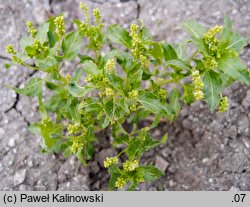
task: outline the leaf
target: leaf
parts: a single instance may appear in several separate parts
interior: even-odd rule
[[[183,70],[190,70],[189,66],[183,61],[178,59],[174,59],[176,60],[172,60],[166,61],[166,66],[170,66],[174,68],[177,68]]]
[[[96,75],[100,74],[100,71],[97,65],[91,60],[88,60],[84,62],[83,65],[84,69],[88,75]]]
[[[230,40],[229,45],[224,49],[232,49],[237,52],[240,52],[242,48],[243,49],[247,44],[247,39],[243,37],[240,36],[237,32],[233,32],[230,37]]]
[[[195,38],[198,39],[202,38],[203,36],[206,32],[206,28],[203,27],[203,26],[199,24],[195,21],[191,20],[192,21],[188,21],[183,24],[184,29]]]
[[[143,177],[145,181],[146,182],[153,181],[158,179],[164,175],[164,173],[157,168],[151,165],[147,166],[141,166],[136,169],[137,174]]]
[[[42,44],[47,41],[49,28],[50,24],[47,22],[43,22],[45,23],[42,23],[38,29],[38,33],[37,31],[36,37]]]
[[[20,41],[20,45],[21,51],[23,51],[24,52],[26,47],[32,45],[33,43],[33,39],[30,37],[22,37]]]
[[[90,60],[94,61],[95,60],[91,57],[87,55],[83,55],[79,54],[78,56],[80,59],[81,64],[82,63],[86,61],[86,60]]]
[[[77,56],[80,51],[80,50],[82,43],[82,38],[79,34],[78,32],[72,32],[65,36],[65,37],[62,42],[62,50],[64,54],[64,58],[68,60],[72,60]]]
[[[225,14],[224,16],[224,20],[225,26],[229,29],[233,28],[232,27],[232,23],[228,16]]]
[[[71,82],[68,87],[68,92],[74,97],[81,97],[86,96],[89,92],[93,91],[94,88],[92,86],[86,85],[82,87],[77,84],[78,83],[72,82]]]
[[[128,31],[127,31],[120,26],[118,25],[111,25],[110,27],[109,25],[107,32],[107,36],[112,42],[120,44],[128,48],[131,48],[131,37],[129,35]]]
[[[38,96],[42,94],[42,90],[43,80],[39,78],[31,78],[25,86],[24,88],[15,88],[14,90],[18,93],[28,96],[34,97]]]
[[[123,82],[124,80],[120,77],[114,74],[109,74],[107,75],[109,82],[110,80],[110,84],[116,89],[124,90],[123,89]]]
[[[221,91],[222,81],[218,73],[215,72],[211,70],[204,73],[203,79],[204,85],[204,91],[205,99],[211,111],[213,111],[218,105],[221,99],[221,95],[220,97]]]
[[[107,115],[101,124],[101,127],[104,129],[105,128],[109,125],[110,121],[110,119]]]
[[[170,101],[170,106],[173,110],[176,115],[177,116],[180,110],[180,93],[178,89],[176,88],[174,88],[171,92],[169,97]]]
[[[150,45],[151,46],[148,51],[148,53],[152,55],[155,59],[159,59],[164,58],[164,55],[163,50],[160,44],[156,42],[151,42]]]
[[[115,188],[115,183],[117,180],[117,178],[121,176],[121,172],[119,168],[115,165],[110,165],[108,169],[108,171],[110,175],[109,185],[109,189],[111,190]]]
[[[162,103],[161,102],[155,94],[143,91],[140,91],[139,93],[138,100],[143,106],[146,109],[154,113],[168,112],[168,111],[165,105]]]
[[[183,85],[183,90],[184,92],[182,98],[184,102],[184,103],[189,104],[193,103],[195,101],[194,92],[193,94],[194,90],[193,84],[183,84],[182,87]]]
[[[47,72],[51,72],[54,68],[56,68],[58,63],[57,62],[57,61],[54,57],[50,56],[47,57],[43,59],[37,59],[36,57],[35,61],[35,65],[40,69]]]
[[[204,41],[202,40],[204,39],[197,39],[193,37],[190,37],[191,40],[197,48],[198,49],[206,56],[210,56],[209,55],[208,49]]]
[[[232,57],[228,55],[225,55],[219,59],[218,62],[218,68],[224,72],[226,74],[231,77],[247,84],[248,86],[250,83],[250,75],[249,71],[246,67],[241,61],[238,57]]]
[[[148,29],[145,27],[144,27],[140,30],[139,35],[140,39],[141,38],[143,42],[146,42],[151,41],[152,37],[150,32],[149,29]]]
[[[166,43],[162,45],[163,50],[165,59],[166,60],[168,61],[169,60],[177,59],[177,54],[175,50],[171,44],[168,44]]]

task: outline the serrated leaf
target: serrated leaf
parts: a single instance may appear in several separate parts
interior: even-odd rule
[[[150,166],[141,166],[136,169],[137,174],[143,177],[146,182],[153,181],[158,179],[164,175],[164,173],[157,168],[153,166],[149,165]]]
[[[162,45],[165,59],[166,61],[170,60],[177,59],[177,54],[175,50],[171,44],[168,44],[166,43]]]
[[[222,81],[218,73],[215,72],[211,70],[204,73],[203,79],[204,85],[204,93],[205,99],[211,111],[213,111],[218,105],[221,99],[221,91]]]
[[[205,28],[201,25],[195,21],[193,20],[192,20],[185,22],[183,25],[184,29],[195,38],[198,39],[203,37],[203,36],[206,32],[206,28]]]
[[[100,74],[100,71],[97,65],[91,60],[88,60],[83,63],[83,67],[85,71],[88,75],[96,75]]]
[[[107,36],[112,42],[120,44],[128,48],[131,48],[131,37],[129,35],[128,31],[127,31],[120,26],[118,25],[111,25],[110,27],[109,25],[107,32]]]
[[[246,67],[241,61],[238,57],[232,57],[228,55],[225,55],[219,59],[218,62],[218,68],[224,72],[226,74],[231,77],[247,84],[248,86],[250,83],[250,75],[249,71]]]
[[[62,42],[62,50],[64,54],[64,58],[68,60],[72,60],[77,56],[80,51],[80,50],[82,43],[82,38],[79,34],[78,32],[72,32],[65,36],[65,37]]]
[[[71,82],[68,87],[68,92],[74,97],[81,97],[85,96],[89,93],[95,89],[92,86],[86,85],[82,87],[77,84],[78,83],[72,82]]]
[[[15,88],[14,90],[18,93],[28,96],[34,97],[38,96],[42,94],[42,90],[43,80],[39,78],[31,78],[27,83],[24,88]]]

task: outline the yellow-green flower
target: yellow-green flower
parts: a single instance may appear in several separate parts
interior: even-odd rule
[[[83,141],[80,139],[75,138],[74,140],[73,138],[73,143],[70,149],[71,149],[72,153],[74,154],[78,152],[84,145]]]
[[[208,32],[203,36],[205,37],[203,37],[206,44],[209,44],[217,42],[219,40],[216,37],[216,35],[222,32],[223,27],[221,26],[215,25],[217,26],[213,26],[215,27],[209,29]]]
[[[64,36],[65,34],[65,27],[64,16],[59,16],[55,18],[54,21],[54,22],[56,26],[56,32],[58,35],[59,36]]]
[[[131,99],[137,98],[138,96],[138,90],[132,90],[132,91],[128,93],[128,97]]]
[[[227,97],[223,97],[220,102],[218,111],[220,112],[224,112],[228,110],[229,106],[228,99]]]
[[[74,134],[79,133],[79,132],[81,129],[81,125],[78,123],[74,123],[76,124],[70,124],[67,128],[69,134]]]
[[[164,101],[167,97],[167,91],[161,88],[157,93],[158,96],[161,97]]]
[[[114,93],[113,89],[109,88],[106,88],[105,92],[106,96],[113,96],[114,94]]]
[[[126,184],[127,182],[125,181],[127,180],[121,177],[119,177],[115,183],[115,187],[119,188],[123,188]]]
[[[31,36],[31,37],[35,38],[37,31],[33,25],[34,24],[30,21],[29,20],[26,24],[28,31],[28,32]]]
[[[11,45],[7,45],[6,48],[6,53],[14,55],[16,55],[16,51],[13,46],[14,45],[9,44]]]
[[[148,68],[150,64],[150,62],[145,56],[141,55],[140,54],[140,59],[143,66],[143,67]]]
[[[116,63],[114,59],[112,58],[113,59],[109,59],[105,65],[105,70],[108,72],[110,72],[114,71]]]
[[[211,57],[205,57],[207,58],[203,58],[204,62],[204,64],[205,68],[210,69],[208,70],[216,68],[218,64],[217,63],[215,59]]]
[[[97,8],[93,10],[93,15],[95,18],[95,20],[98,26],[98,28],[102,28],[103,27],[103,23],[101,21],[101,13],[99,8]]]
[[[128,172],[133,171],[139,166],[139,161],[137,160],[131,161],[127,160],[127,161],[123,163],[123,167],[124,171]]]
[[[134,112],[138,109],[137,108],[136,104],[134,104],[129,107],[130,111]]]
[[[90,24],[89,15],[88,9],[86,5],[87,4],[85,4],[81,2],[80,3],[80,7],[82,10],[84,14],[86,23],[89,25]]]
[[[118,157],[116,156],[114,157],[107,157],[105,161],[104,162],[104,167],[106,168],[113,164],[117,164],[118,162]]]
[[[194,85],[194,96],[196,100],[200,100],[204,98],[203,87],[204,89],[204,83],[202,81],[198,70],[193,70],[191,76],[192,76],[192,80]]]

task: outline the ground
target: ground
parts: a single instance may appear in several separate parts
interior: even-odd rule
[[[79,0],[0,0],[0,86],[0,190],[107,190],[108,173],[103,167],[102,163],[106,156],[112,155],[115,151],[110,148],[108,133],[99,136],[102,143],[101,148],[96,148],[96,155],[90,163],[90,167],[84,167],[73,157],[64,160],[63,155],[41,154],[39,149],[40,137],[36,137],[28,131],[28,125],[38,119],[37,102],[32,99],[18,95],[6,86],[7,84],[18,87],[24,84],[30,77],[43,75],[18,66],[11,66],[7,71],[3,65],[9,61],[5,53],[5,46],[11,43],[16,46],[22,35],[26,34],[25,27],[25,22],[31,20],[38,24],[52,15],[63,13],[67,19],[84,18],[78,6]],[[250,87],[235,82],[229,89],[224,91],[224,95],[228,95],[230,102],[230,110],[224,114],[209,111],[208,107],[202,102],[197,102],[189,106],[183,107],[179,117],[173,124],[162,123],[153,133],[157,136],[169,131],[169,138],[166,144],[146,154],[142,161],[146,163],[153,161],[161,169],[165,172],[165,176],[156,182],[140,185],[138,190],[250,190]],[[234,27],[243,35],[250,36],[249,24],[250,16],[250,1],[219,0],[175,0],[155,1],[137,0],[132,1],[124,0],[87,0],[86,2],[90,8],[99,7],[103,13],[105,22],[114,23],[120,23],[127,27],[138,18],[142,19],[145,25],[150,28],[156,40],[166,40],[172,42],[178,42],[186,36],[181,27],[181,23],[188,19],[195,19],[207,26],[223,23],[223,14],[227,13],[234,23]],[[249,44],[244,50],[242,57],[250,67],[250,49]],[[72,29],[72,25],[68,25],[68,29]]]

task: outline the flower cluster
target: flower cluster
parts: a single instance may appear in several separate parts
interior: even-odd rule
[[[143,67],[146,68],[148,68],[150,64],[150,62],[145,56],[141,55],[140,54],[140,59]]]
[[[217,63],[215,59],[211,57],[206,57],[202,59],[205,61],[203,61],[205,68],[209,69],[210,70],[211,70],[217,67]]]
[[[113,59],[109,59],[105,65],[104,69],[105,67],[105,71],[109,72],[113,72],[115,68],[116,63],[114,59],[112,58]]]
[[[71,149],[70,147],[72,153],[74,154],[78,152],[82,147],[83,149],[84,144],[83,140],[78,138],[79,137],[73,139],[73,144],[71,145]]]
[[[137,108],[136,104],[134,104],[129,107],[130,111],[134,112],[138,109]]]
[[[218,34],[222,32],[223,27],[221,26],[216,25],[215,27],[209,29],[207,33],[203,36],[204,41],[208,46],[209,49],[212,53],[214,55],[218,58],[220,57],[219,50],[218,52],[218,47],[220,43],[219,39],[215,36]]]
[[[132,49],[131,49],[133,56],[137,59],[139,59],[140,58],[141,50],[143,47],[141,40],[138,34],[138,32],[139,26],[135,24],[131,24],[130,29],[130,35],[132,38]]]
[[[115,187],[118,188],[123,188],[126,184],[127,182],[125,178],[121,177],[117,178],[117,179],[115,183]]]
[[[161,89],[157,91],[157,95],[163,100],[166,100],[167,96],[167,91],[161,88]]]
[[[29,20],[26,24],[28,31],[28,32],[31,36],[31,37],[35,38],[37,31],[33,25],[34,24],[30,21]]]
[[[113,89],[109,88],[106,88],[105,91],[106,96],[113,96],[114,94],[114,93]]]
[[[228,98],[227,97],[223,97],[220,102],[219,106],[219,110],[218,108],[219,112],[223,112],[227,111],[229,107]]]
[[[137,160],[132,161],[126,160],[128,161],[124,162],[122,166],[123,166],[124,171],[129,172],[134,171],[139,165],[139,161]]]
[[[138,96],[138,90],[132,90],[132,91],[128,93],[128,97],[131,99],[137,98]]]
[[[22,64],[23,62],[21,58],[18,58],[16,54],[17,54],[15,49],[14,49],[13,45],[9,45],[7,46],[6,47],[6,53],[11,54],[12,54],[12,60],[13,62],[18,64]]]
[[[54,21],[54,22],[56,26],[56,32],[59,37],[61,37],[65,35],[65,27],[64,16],[59,16],[55,18]]]
[[[67,128],[69,134],[74,134],[79,133],[82,127],[81,126],[79,123],[74,123],[76,124],[70,124]]]
[[[34,56],[37,55],[40,57],[45,57],[48,50],[48,47],[43,45],[38,39],[34,39],[33,43],[33,47],[36,51],[37,54],[34,54]],[[31,57],[33,57],[33,54],[30,54]]]
[[[113,164],[117,164],[118,162],[118,157],[116,156],[114,157],[107,157],[105,161],[104,162],[104,167],[106,168]]]
[[[101,48],[103,40],[102,41],[101,34],[101,30],[104,25],[103,24],[101,18],[101,13],[99,9],[94,9],[93,12],[93,16],[95,17],[95,21],[97,25],[98,26],[91,25],[89,17],[89,12],[87,6],[81,2],[80,4],[80,8],[81,8],[83,12],[85,17],[85,21],[80,22],[79,27],[80,32],[86,37],[89,37],[90,41],[89,47],[92,48],[97,51],[98,50]]]
[[[200,100],[204,98],[203,87],[204,89],[204,83],[202,81],[198,70],[193,70],[191,76],[192,74],[192,79],[194,86],[194,96],[196,100]]]

